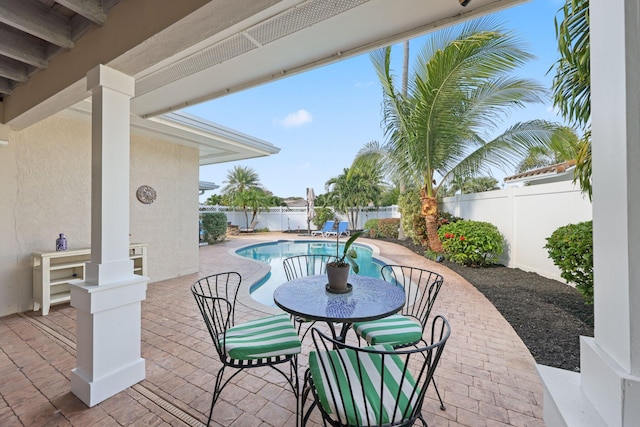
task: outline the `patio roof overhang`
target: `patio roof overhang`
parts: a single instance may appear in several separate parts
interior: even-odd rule
[[[146,136],[189,147],[198,149],[200,166],[272,155],[278,153],[281,149],[268,142],[217,124],[202,118],[182,112],[174,112],[147,120],[133,114],[130,117],[131,133]],[[91,117],[91,101],[87,99],[67,109],[60,114],[89,121]]]
[[[27,76],[4,95],[0,108],[0,122],[14,129],[22,129],[87,98],[86,73],[101,63],[135,78],[135,96],[132,100],[132,115],[149,118],[336,61],[429,32],[453,24],[520,3],[525,0],[474,0],[463,8],[457,0],[345,0],[337,2],[318,0],[284,0],[267,2],[254,0],[192,0],[186,1],[131,0],[115,3],[93,27],[87,29],[74,41],[70,41],[46,62],[46,67]],[[68,1],[62,2],[50,1],[51,9],[64,9],[71,23],[80,14],[68,8],[72,5],[101,3],[96,1]],[[22,20],[35,22],[38,0],[22,2],[26,13]],[[0,38],[0,55],[9,50],[9,40]],[[8,18],[2,22],[22,31],[30,31]]]

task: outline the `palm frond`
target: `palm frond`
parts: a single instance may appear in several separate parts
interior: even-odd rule
[[[541,120],[534,120],[525,122],[519,122],[509,128],[502,134],[469,152],[462,158],[455,159],[451,158],[449,163],[443,169],[438,171],[445,179],[450,174],[459,174],[463,176],[474,176],[480,174],[490,174],[492,169],[498,169],[506,172],[507,167],[514,168],[520,160],[526,156],[530,150],[536,147],[549,147],[554,133],[558,128],[557,124]]]

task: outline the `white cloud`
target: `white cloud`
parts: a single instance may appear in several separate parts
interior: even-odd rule
[[[275,123],[282,126],[286,128],[300,126],[306,123],[310,123],[313,119],[311,114],[307,110],[302,109],[292,113],[288,114],[284,119],[276,119]]]

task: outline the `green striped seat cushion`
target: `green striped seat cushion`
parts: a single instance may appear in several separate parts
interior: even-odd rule
[[[349,349],[322,351],[323,352],[311,351],[309,357],[309,367],[318,396],[323,409],[333,419],[343,424],[354,425],[378,425],[402,421],[410,416],[417,402],[420,391],[415,385],[415,381],[408,371],[403,376],[404,364],[401,358],[396,355],[385,355],[383,400],[380,396],[380,390],[382,366],[382,354],[359,352]],[[384,345],[369,347],[375,349],[394,350],[391,346]],[[359,370],[357,359],[359,353],[363,369]],[[400,396],[397,410],[394,411],[397,396]],[[366,398],[368,405],[363,404]],[[353,400],[351,396],[350,389],[353,393]],[[328,371],[326,376],[324,367]],[[336,396],[335,403],[332,396]]]
[[[417,342],[422,338],[422,326],[417,320],[411,317],[396,314],[384,318],[373,321],[354,323],[353,327],[357,334],[363,338],[371,345],[380,344],[389,344],[395,346]]]
[[[251,321],[229,328],[226,332],[226,352],[232,359],[241,360],[257,359],[275,356],[296,354],[301,352],[301,343],[288,314],[283,314],[266,317]]]

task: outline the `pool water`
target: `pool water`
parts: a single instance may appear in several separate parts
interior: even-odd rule
[[[291,256],[307,254],[323,254],[336,255],[336,242],[310,241],[275,241],[277,242],[262,243],[242,248],[236,251],[238,255],[263,262],[270,265],[271,269],[270,273],[263,279],[250,288],[250,294],[254,300],[268,306],[275,306],[273,299],[273,293],[276,287],[287,281],[283,265],[283,260]],[[371,248],[355,243],[351,247],[357,251],[357,261],[360,269],[358,274],[372,277],[381,278],[380,270],[384,263],[373,258]],[[344,244],[340,244],[340,254],[342,254]]]

